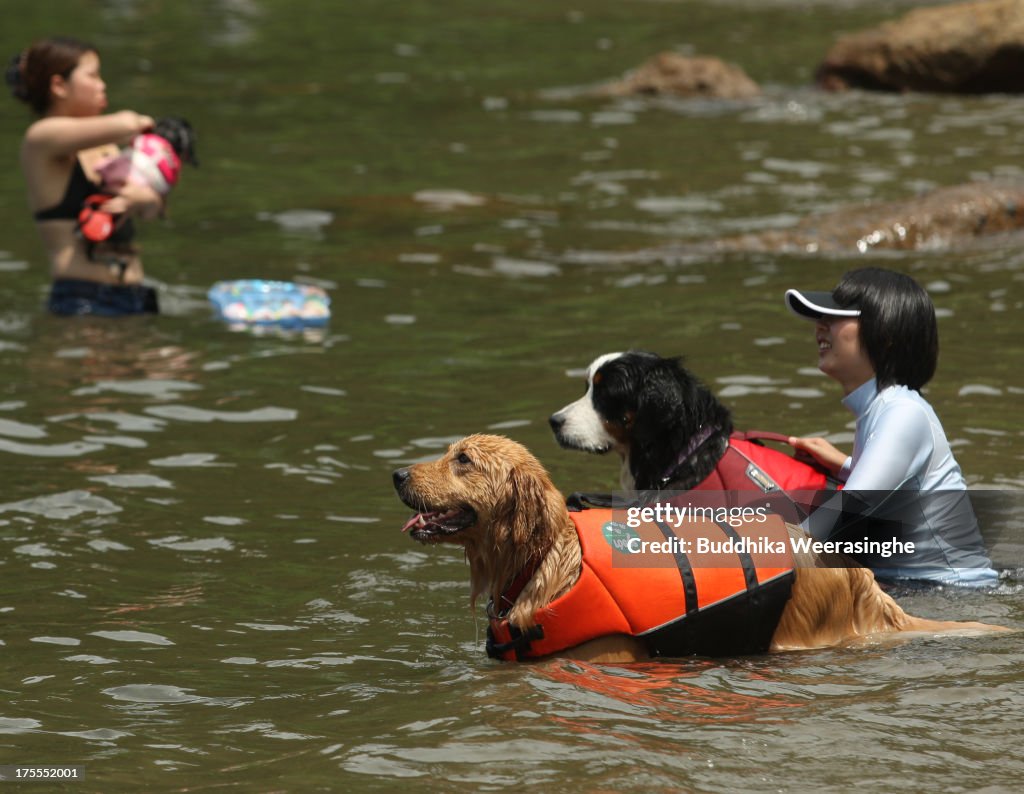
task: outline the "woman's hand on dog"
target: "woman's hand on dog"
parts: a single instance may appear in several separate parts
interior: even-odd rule
[[[128,182],[120,189],[117,195],[105,202],[99,209],[114,214],[126,213],[145,219],[152,219],[160,216],[164,207],[164,198],[149,186]]]
[[[822,437],[789,437],[788,442],[797,452],[797,459],[805,456],[815,461],[836,476],[847,459],[847,455]]]

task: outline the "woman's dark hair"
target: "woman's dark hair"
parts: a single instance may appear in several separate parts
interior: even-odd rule
[[[880,268],[862,268],[845,273],[831,294],[839,306],[860,308],[859,340],[874,368],[879,389],[894,385],[903,385],[918,391],[934,376],[938,357],[938,330],[934,305],[928,293],[910,276]]]
[[[24,51],[14,56],[9,63],[4,77],[14,97],[28,104],[39,117],[45,115],[51,103],[50,88],[52,76],[59,75],[67,80],[78,64],[82,55],[88,52],[97,52],[95,47],[81,40],[69,37],[53,37],[37,41]]]

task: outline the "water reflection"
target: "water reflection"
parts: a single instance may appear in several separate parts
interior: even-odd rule
[[[680,663],[668,660],[659,663],[631,665],[623,668],[589,665],[576,662],[545,665],[539,672],[538,687],[562,702],[562,707],[572,709],[584,704],[605,711],[620,711],[666,726],[675,723],[699,724],[726,721],[748,721],[767,722],[788,717],[787,711],[802,706],[802,700],[791,693],[783,683],[784,676],[772,675],[770,670],[723,668],[719,663],[705,660]],[[585,717],[580,725],[567,717],[562,723],[570,729],[585,730],[600,729]],[[551,681],[571,687],[567,697],[559,697],[559,691],[542,681]]]

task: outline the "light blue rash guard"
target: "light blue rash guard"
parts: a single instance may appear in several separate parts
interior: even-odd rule
[[[858,558],[880,578],[909,578],[969,586],[993,586],[998,579],[985,550],[960,467],[953,456],[942,427],[932,407],[919,393],[904,386],[890,386],[879,391],[873,378],[846,396],[842,403],[857,417],[853,452],[838,473],[846,485],[805,520],[804,527],[817,540],[841,539],[859,540],[866,535],[879,540],[885,538],[914,543],[914,553],[884,557]],[[850,523],[851,507],[856,520]]]

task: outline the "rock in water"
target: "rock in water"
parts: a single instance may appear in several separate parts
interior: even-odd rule
[[[815,74],[818,84],[827,90],[861,89],[975,94],[997,92],[1024,93],[1024,0],[978,0],[973,2],[915,9],[901,18],[874,29],[854,33],[838,38]]]
[[[876,204],[856,205],[805,219],[793,227],[723,239],[713,245],[718,251],[772,251],[853,253],[874,250],[916,250],[948,248],[971,242],[980,237],[1024,229],[1024,185],[1001,185],[993,183],[970,183],[963,185],[940,188],[919,197],[905,201]]]

